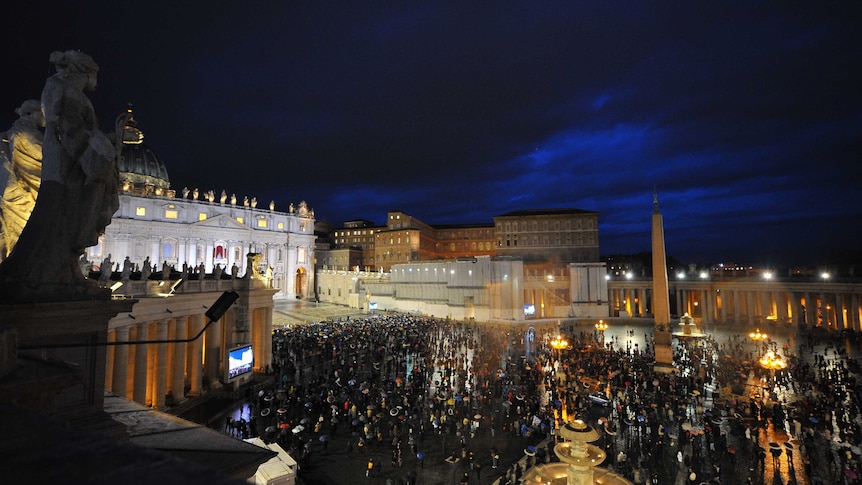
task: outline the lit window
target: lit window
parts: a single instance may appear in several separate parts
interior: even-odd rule
[[[141,206],[137,207],[136,208],[136,216],[146,216],[146,208],[144,207],[139,207]]]
[[[244,217],[240,216],[236,218],[237,221],[242,224],[244,223]]]
[[[178,211],[169,209],[165,211],[165,218],[168,219],[177,219],[178,217]]]
[[[261,228],[265,228],[268,226],[267,221],[263,219],[259,219],[257,222],[257,227]]]
[[[207,218],[207,214],[202,212],[200,213],[199,214],[199,221],[205,221]]]
[[[279,230],[283,230],[284,228],[284,224],[283,222],[279,222],[277,225],[277,227]]]

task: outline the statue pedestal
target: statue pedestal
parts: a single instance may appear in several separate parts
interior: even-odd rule
[[[672,337],[670,333],[666,331],[660,331],[656,330],[654,334],[654,351],[656,361],[654,367],[655,372],[670,373],[675,371],[676,369],[673,364],[673,353],[671,345]]]
[[[125,436],[125,427],[111,420],[103,411],[107,347],[99,344],[107,342],[108,321],[121,312],[130,312],[136,300],[93,300],[66,302],[0,305],[0,320],[17,333],[17,357],[14,371],[0,382],[0,402],[23,407],[62,420],[67,426],[94,430],[117,437]],[[55,347],[59,345],[75,345],[68,347]]]

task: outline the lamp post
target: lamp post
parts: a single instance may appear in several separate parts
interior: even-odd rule
[[[759,328],[754,332],[750,333],[749,336],[755,343],[758,352],[757,354],[759,359],[762,355],[762,342],[768,339],[768,335],[766,333],[762,333]]]
[[[604,333],[609,327],[609,325],[602,320],[599,320],[599,322],[595,324],[595,328],[599,333],[600,339],[602,344],[604,344]]]
[[[569,347],[569,342],[562,336],[558,334],[554,339],[550,341],[551,347],[556,350],[557,358],[559,360],[561,360],[561,352]]]
[[[771,380],[774,384],[775,372],[778,371],[783,370],[787,367],[787,363],[777,354],[771,350],[758,360],[761,366],[761,367],[770,371]]]

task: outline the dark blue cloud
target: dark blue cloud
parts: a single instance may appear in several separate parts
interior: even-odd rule
[[[97,1],[75,7],[58,2],[15,6],[7,31],[8,63],[16,69],[4,94],[0,123],[9,126],[22,99],[37,97],[50,70],[46,59],[52,49],[81,48],[101,63],[100,86],[91,98],[106,128],[130,100],[150,144],[165,160],[176,188],[188,185],[275,200],[279,207],[305,199],[319,218],[336,223],[359,217],[382,223],[388,209],[404,210],[430,223],[491,222],[493,215],[524,208],[576,207],[599,212],[603,254],[648,251],[653,189],[657,189],[665,219],[668,251],[682,261],[803,264],[825,262],[854,252],[862,229],[860,204],[862,108],[859,70],[862,41],[855,4],[802,5],[603,2],[594,4],[515,2],[488,4],[468,2],[330,4],[326,2],[188,3],[160,6]]]

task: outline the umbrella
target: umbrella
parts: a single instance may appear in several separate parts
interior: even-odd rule
[[[294,427],[292,431],[293,434],[297,434],[304,430],[305,429],[304,426],[300,425],[299,425],[295,427]]]
[[[309,421],[309,419],[307,418],[302,418],[300,422],[300,424],[307,424]]]
[[[313,404],[310,402],[306,402],[305,405],[306,408],[310,408],[313,407]]]
[[[416,453],[417,459],[421,460],[424,459],[425,454],[421,451],[420,451]]]
[[[269,415],[271,411],[269,408],[265,408],[261,410],[260,414],[265,417]]]
[[[813,417],[809,417],[809,421],[815,424],[819,423],[819,420],[816,418],[812,416]]]
[[[326,442],[329,440],[329,436],[324,434],[319,437],[319,441],[322,442]]]
[[[692,426],[691,423],[687,422],[682,425],[682,429],[686,431],[690,431],[692,430]]]
[[[376,407],[372,404],[369,404],[366,409],[368,410],[372,410]]]
[[[696,390],[695,389],[692,393],[693,395],[698,396],[701,394],[700,391]]]
[[[452,405],[454,405],[454,399],[451,399],[451,398],[447,400],[447,404]]]
[[[855,446],[851,446],[851,450],[854,454],[858,455],[862,454],[862,448],[861,450],[859,446],[853,445]]]
[[[482,415],[477,413],[477,414],[474,415],[474,419],[478,420],[482,418]]]
[[[284,429],[286,429],[290,427],[290,424],[288,423],[283,423],[279,425],[279,428]]]
[[[849,468],[845,468],[844,473],[847,477],[853,480],[854,480],[859,476],[853,470]]]
[[[397,408],[391,408],[389,412],[390,416],[394,417],[398,415],[399,412]]]
[[[358,426],[359,422],[359,420],[357,419],[355,419],[350,423],[354,426]]]
[[[535,456],[536,452],[536,450],[535,446],[529,445],[524,451],[524,453],[528,456]]]
[[[772,442],[769,443],[769,448],[775,450],[781,450],[781,447],[778,443]]]
[[[265,430],[266,433],[272,433],[276,431],[276,428],[273,426],[268,426]]]
[[[794,446],[793,444],[789,442],[785,442],[784,445],[787,450],[792,452],[793,450],[794,452]]]

